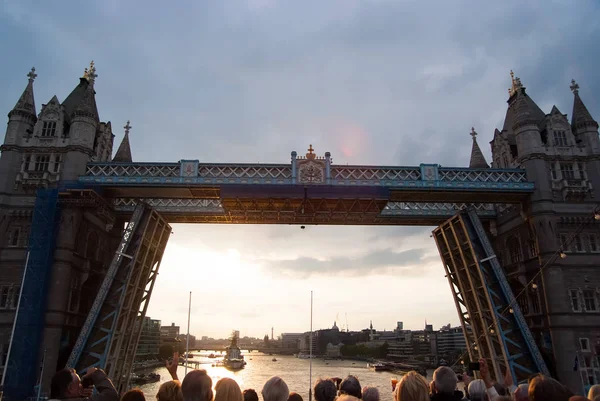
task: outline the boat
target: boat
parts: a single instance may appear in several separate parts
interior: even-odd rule
[[[139,375],[134,375],[136,374],[131,375],[130,379],[131,383],[136,384],[143,384],[152,383],[160,381],[160,375],[156,373],[150,373],[147,375],[143,374]]]
[[[214,353],[210,353],[212,354],[208,355],[208,358],[212,359],[216,358],[215,354]]]
[[[223,360],[223,364],[227,369],[232,370],[238,370],[244,368],[245,364],[241,351],[238,345],[238,337],[236,332],[233,332],[230,345],[226,349],[226,354]]]
[[[297,358],[302,359],[310,359],[311,357],[311,355],[309,354],[303,353],[305,352],[301,352],[297,354]]]
[[[275,362],[278,360],[275,358],[273,358],[272,361]]]
[[[381,363],[373,363],[375,364],[370,364],[368,365],[369,369],[375,371],[375,372],[386,371],[390,371],[391,369],[391,367],[389,365]]]

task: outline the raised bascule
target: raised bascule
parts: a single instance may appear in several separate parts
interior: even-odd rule
[[[517,381],[537,372],[555,376],[578,393],[600,380],[597,354],[600,350],[600,272],[595,268],[600,261],[599,222],[592,217],[600,199],[594,188],[600,187],[600,144],[597,125],[579,97],[579,86],[573,81],[574,104],[571,122],[555,107],[545,115],[527,94],[519,79],[513,76],[504,128],[495,131],[492,143],[493,169],[487,164],[472,128],[472,152],[469,168],[422,164],[414,167],[388,166],[335,165],[329,152],[319,157],[311,145],[303,157],[292,151],[289,163],[272,164],[207,163],[193,160],[165,163],[133,162],[129,142],[131,126],[127,121],[123,140],[112,161],[113,136],[111,122],[100,122],[95,99],[96,68],[92,63],[74,90],[61,104],[55,95],[37,115],[33,96],[34,68],[28,76],[30,81],[11,113],[0,159],[0,296],[1,342],[4,346],[4,397],[19,401],[32,395],[37,384],[45,391],[55,370],[66,365],[82,372],[89,367],[103,367],[121,391],[127,387],[141,327],[173,223],[377,225],[438,225],[433,233],[447,277],[467,341],[469,360],[486,358],[497,381],[509,370]],[[42,357],[45,368],[41,377],[39,368]],[[575,358],[578,364],[577,373],[572,369]]]

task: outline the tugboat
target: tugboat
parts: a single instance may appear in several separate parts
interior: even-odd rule
[[[238,345],[238,339],[237,334],[233,331],[230,345],[226,349],[226,354],[223,360],[223,364],[227,369],[232,370],[236,370],[243,369],[245,364],[241,351]]]

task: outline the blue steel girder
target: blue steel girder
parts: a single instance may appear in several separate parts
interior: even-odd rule
[[[498,202],[515,203],[534,190],[533,184],[527,181],[524,169],[485,169],[449,168],[424,164],[417,167],[367,166],[354,165],[338,166],[321,160],[311,161],[311,169],[296,168],[295,161],[290,164],[223,164],[201,163],[197,161],[182,160],[178,163],[89,163],[85,175],[79,178],[80,182],[110,188],[109,193],[113,192],[115,197],[144,197],[148,198],[173,197],[173,192],[187,195],[181,197],[197,197],[199,191],[213,191],[213,197],[227,198],[221,192],[226,188],[247,187],[288,187],[286,196],[292,196],[295,190],[309,187],[311,192],[327,186],[330,192],[339,187],[338,196],[357,188],[368,189],[384,189],[388,200],[412,202]]]
[[[524,341],[526,348],[522,351],[529,353],[529,356],[533,361],[538,371],[549,376],[549,371],[526,321],[503,271],[483,227],[480,222],[475,211],[471,209],[467,211],[473,234],[477,236],[480,248],[479,252],[482,252],[484,257],[479,261],[482,272],[488,272],[483,266],[490,265],[492,272],[488,273],[490,280],[489,287],[496,286],[503,297],[505,310],[500,312],[505,312],[509,308],[509,314],[514,320],[519,331],[520,336],[515,338]],[[503,330],[503,334],[506,335],[508,330]],[[507,346],[507,353],[511,353]],[[515,373],[513,369],[513,378]]]
[[[6,373],[3,395],[8,399],[16,400],[25,399],[33,395],[39,372],[40,353],[45,320],[46,303],[54,258],[54,253],[61,215],[61,206],[59,202],[59,195],[63,190],[81,188],[81,183],[66,182],[60,184],[58,188],[38,190],[34,208],[28,249],[29,255],[24,271],[23,284],[19,298],[18,311],[14,324],[14,332],[5,367]]]
[[[495,258],[486,234],[476,213],[472,210],[463,211],[440,226],[433,233],[452,286],[457,289],[454,294],[455,301],[462,299],[469,315],[473,337],[467,338],[471,359],[484,357],[489,361],[492,374],[500,381],[503,376],[504,370],[508,368],[515,379],[521,380],[536,372],[547,373],[547,369],[519,308],[514,302],[514,297],[502,270]],[[456,303],[460,314],[462,309]]]
[[[153,209],[144,203],[138,203],[125,230],[97,295],[70,355],[67,366],[74,367],[77,371],[82,372],[91,367],[99,367],[106,370],[119,392],[126,390],[145,315],[160,264],[171,230],[169,224]]]
[[[424,164],[416,167],[366,166],[339,166],[331,164],[330,157],[321,158],[308,156],[304,158],[293,156],[291,164],[222,164],[200,163],[196,160],[183,160],[178,163],[89,163],[85,175],[79,178],[80,182],[101,188],[104,197],[111,198],[117,211],[126,214],[131,213],[135,204],[141,200],[153,206],[171,222],[177,223],[298,224],[407,225],[437,225],[469,205],[475,206],[481,218],[493,218],[496,213],[494,203],[521,203],[533,190],[533,183],[527,182],[524,170],[450,168]]]
[[[238,200],[234,202],[214,199],[180,198],[144,198],[143,202],[152,207],[172,222],[221,222],[232,223],[237,222],[248,223],[257,222],[302,223],[307,224],[311,221],[322,224],[348,220],[350,215],[358,216],[363,224],[368,224],[377,219],[388,224],[406,224],[406,219],[421,219],[423,223],[431,224],[440,219],[447,219],[470,204],[459,203],[387,202],[375,199],[341,200],[308,199],[304,200],[275,200],[259,201]],[[123,213],[132,213],[139,200],[135,198],[117,198],[112,200],[115,211]],[[472,204],[482,218],[493,218],[496,214],[494,204]]]
[[[134,232],[140,223],[144,209],[144,205],[138,205],[131,220],[125,229],[123,236],[104,279],[99,289],[98,293],[82,327],[81,331],[68,359],[67,366],[79,369],[80,373],[96,364],[101,366],[105,365],[109,347],[116,322],[115,317],[122,302],[124,280],[116,289],[110,310],[105,310],[104,316],[100,316],[102,308],[107,309],[105,302],[111,289],[123,273],[119,276],[119,270],[124,270],[122,265],[131,261],[130,255],[124,256],[128,251]],[[91,362],[81,356],[87,348],[88,355],[92,356]],[[99,349],[105,351],[101,353],[92,351],[102,343],[106,344]],[[88,343],[95,327],[98,332],[89,345]],[[96,327],[98,317],[102,319]],[[80,364],[80,359],[84,361],[83,365]]]

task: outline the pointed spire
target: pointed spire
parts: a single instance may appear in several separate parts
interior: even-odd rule
[[[115,162],[125,162],[132,163],[132,158],[130,146],[129,136],[129,132],[132,127],[129,120],[128,120],[126,125],[124,126],[125,134],[123,139],[112,161]]]
[[[36,113],[34,97],[33,84],[34,81],[37,76],[35,72],[35,67],[32,67],[31,71],[27,75],[28,79],[28,83],[25,89],[18,100],[13,109],[9,114],[9,118],[14,114],[18,114],[36,119]]]
[[[478,144],[476,139],[477,133],[473,126],[470,135],[472,136],[473,140],[471,155],[469,166],[469,168],[490,168],[486,161],[484,156]]]
[[[571,122],[572,128],[575,133],[579,130],[586,127],[590,127],[598,129],[598,123],[594,120],[581,99],[579,95],[579,86],[574,79],[573,81],[572,79],[570,87],[574,95],[574,99],[572,116],[572,120]]]
[[[99,117],[95,97],[94,83],[97,76],[94,62],[92,61],[89,69],[85,69],[84,75],[81,79],[80,85],[76,89],[78,92],[78,101],[75,106],[73,111],[73,115],[76,116],[93,118],[94,120],[99,121]],[[65,104],[71,104],[68,101],[71,96],[71,95],[65,100]]]

